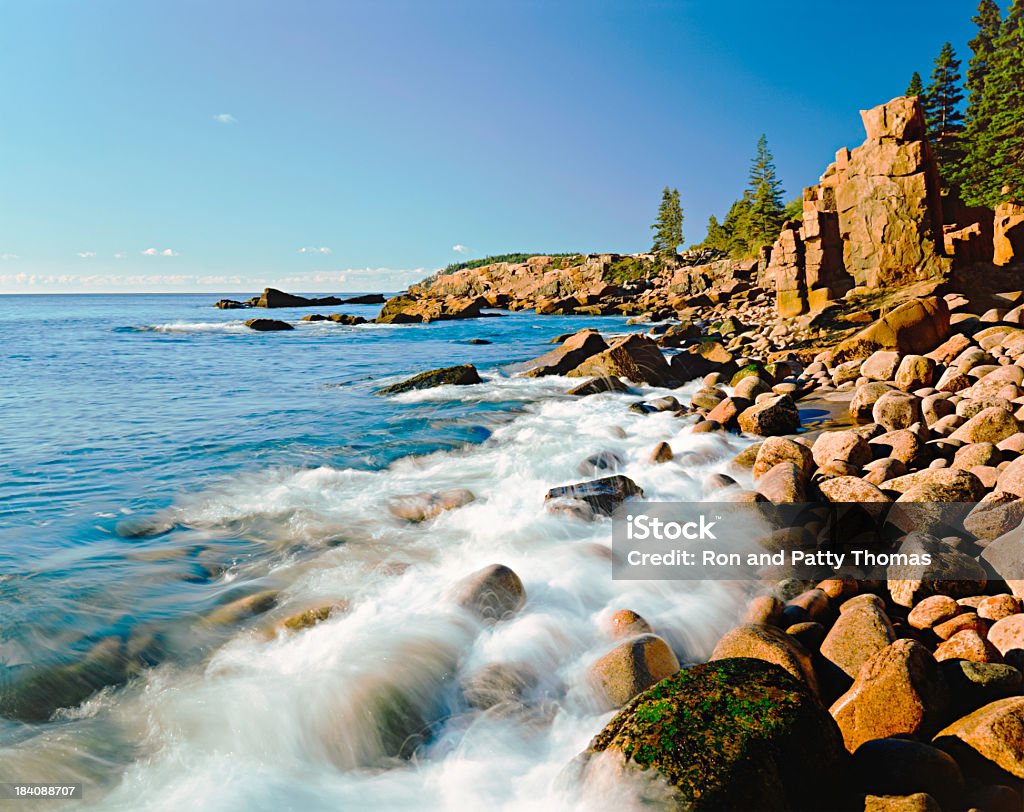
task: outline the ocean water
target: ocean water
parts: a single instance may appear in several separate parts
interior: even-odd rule
[[[640,611],[687,663],[705,659],[743,597],[738,586],[723,583],[611,581],[609,521],[587,523],[543,510],[546,489],[582,479],[576,467],[588,454],[614,450],[651,499],[700,499],[704,475],[720,469],[747,441],[690,432],[688,419],[629,412],[635,394],[566,397],[572,379],[511,377],[506,367],[549,350],[552,337],[593,325],[607,333],[639,329],[618,318],[544,317],[521,313],[467,321],[397,326],[297,322],[308,310],[272,311],[298,328],[286,333],[253,333],[242,321],[261,312],[212,309],[216,295],[197,295],[0,296],[0,781],[82,782],[88,809],[624,809],[637,802],[625,778],[608,786],[580,785],[566,768],[611,715],[596,708],[586,680],[587,665],[612,646],[602,626],[618,608]],[[460,578],[492,562],[510,565],[526,584],[527,604],[514,620],[481,627],[455,605],[450,592]],[[521,707],[474,710],[460,688],[484,667],[526,664],[536,677]],[[477,500],[418,526],[390,516],[387,502],[398,495],[467,487]],[[486,382],[382,398],[373,390],[426,369],[467,362],[476,364]],[[273,621],[325,600],[344,602],[348,610],[302,633],[270,635]],[[233,600],[272,589],[277,606],[266,616],[228,623],[217,610]],[[663,439],[686,461],[652,466],[648,454]],[[373,318],[377,305],[329,308]],[[408,734],[411,744],[399,759],[388,742]]]

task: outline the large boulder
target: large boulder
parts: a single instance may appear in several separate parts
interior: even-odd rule
[[[980,594],[988,583],[984,568],[973,558],[932,537],[922,533],[914,533],[905,538],[899,549],[900,553],[908,555],[928,556],[929,563],[891,563],[886,571],[887,582],[893,604],[910,608],[934,594],[957,598]]]
[[[844,462],[859,468],[871,461],[872,451],[867,441],[857,432],[850,430],[824,432],[818,436],[812,447],[813,460],[818,467],[825,468],[835,462]]]
[[[1024,597],[1024,529],[1018,524],[988,544],[982,552],[981,558],[991,569],[999,580],[1005,581],[1011,592],[1018,598]],[[1013,505],[1021,505],[1019,501]]]
[[[841,729],[846,746],[852,752],[869,740],[904,734],[930,735],[938,729],[945,717],[950,701],[948,689],[943,681],[936,660],[924,645],[912,640],[900,639],[870,657],[861,667],[852,687],[833,704],[829,711]]]
[[[695,812],[730,809],[805,810],[843,807],[847,759],[836,725],[809,691],[782,668],[758,659],[725,659],[685,669],[635,698],[594,738],[584,756],[588,778],[596,771],[625,769],[657,780],[643,790],[649,801],[663,809],[666,805]]]
[[[445,385],[467,385],[483,383],[475,367],[471,364],[465,364],[456,366],[431,370],[417,375],[404,381],[382,388],[376,393],[382,395],[390,395]]]
[[[634,382],[658,386],[662,386],[676,382],[675,378],[664,356],[656,343],[645,336],[634,334],[614,340],[607,349],[588,358],[567,373],[571,377],[621,377]]]
[[[856,359],[866,359],[879,350],[896,350],[902,353],[924,354],[932,350],[948,336],[950,325],[950,313],[943,298],[932,296],[909,301],[897,307],[880,319],[839,344],[832,353],[833,364]]]
[[[894,642],[896,637],[892,624],[884,612],[872,604],[865,604],[841,613],[822,643],[820,653],[823,659],[852,679],[856,677],[864,663],[872,656]]]
[[[981,410],[951,434],[950,439],[961,441],[968,444],[985,442],[996,444],[1021,431],[1021,425],[1011,412],[997,406],[992,406]]]
[[[548,375],[565,375],[590,357],[606,350],[608,346],[600,334],[592,330],[583,330],[569,337],[558,347],[539,357],[519,366],[525,376],[538,377]]]
[[[995,701],[954,722],[936,735],[934,743],[951,753],[965,767],[969,774],[987,774],[995,779],[1007,774],[1017,779],[1024,779],[1024,697],[1012,697]]]
[[[742,431],[762,436],[776,436],[794,433],[800,428],[799,413],[795,403],[789,395],[784,394],[768,398],[747,408],[737,416],[737,421]]]
[[[810,653],[792,636],[787,634],[775,626],[751,623],[742,625],[732,630],[722,637],[712,653],[710,661],[734,658],[756,658],[773,663],[783,668],[806,685],[813,694],[818,695],[817,678]]]

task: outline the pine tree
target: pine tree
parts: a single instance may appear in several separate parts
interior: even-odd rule
[[[763,246],[772,244],[778,235],[785,217],[782,199],[783,193],[781,182],[777,178],[772,155],[768,148],[766,136],[762,134],[757,144],[757,151],[750,168],[748,194],[744,196],[749,202],[748,226],[747,235],[748,249],[751,254],[755,253]]]
[[[702,246],[708,248],[715,248],[724,251],[728,251],[728,240],[729,236],[727,231],[719,222],[716,216],[712,214],[709,218],[706,235],[704,240]]]
[[[920,75],[916,70],[912,76],[910,82],[904,95],[910,97],[924,97],[924,86]]]
[[[964,127],[960,105],[963,100],[963,92],[958,84],[961,78],[959,71],[961,63],[950,43],[946,41],[935,61],[930,84],[926,91],[928,133],[933,145],[940,173],[946,181],[950,182],[959,175],[964,150],[961,138]]]
[[[973,21],[978,28],[977,35],[969,43],[972,53],[966,76],[968,99],[963,137],[965,155],[955,181],[959,188],[961,199],[969,205],[984,205],[988,197],[986,189],[993,174],[992,156],[986,143],[993,112],[986,88],[991,73],[996,41],[999,36],[1001,24],[999,7],[994,0],[981,0]]]
[[[678,189],[664,188],[656,222],[650,227],[655,233],[652,249],[652,253],[675,253],[677,248],[683,241],[682,229],[683,217]]]
[[[994,45],[990,72],[986,80],[984,93],[991,105],[991,123],[982,140],[982,148],[991,149],[993,171],[987,183],[985,196],[989,204],[993,205],[1005,199],[1024,201],[1024,0],[1013,0]],[[1001,191],[1004,186],[1010,187],[1006,195]]]

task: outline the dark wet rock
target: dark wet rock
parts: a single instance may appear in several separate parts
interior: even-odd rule
[[[635,698],[595,737],[584,757],[587,771],[624,769],[659,776],[658,786],[649,788],[650,793],[667,790],[671,794],[652,797],[650,801],[692,811],[733,809],[784,810],[821,809],[823,798],[835,799],[845,788],[847,759],[836,726],[805,686],[778,666],[755,659],[723,659],[683,670]]]
[[[348,314],[339,314],[335,313],[328,316],[328,320],[334,323],[349,326],[354,326],[367,323],[367,319],[361,317]]]
[[[485,622],[496,622],[516,614],[526,602],[525,587],[517,574],[507,566],[495,564],[486,567],[462,579],[455,589],[456,602]]]
[[[594,514],[609,516],[627,499],[633,496],[643,496],[643,490],[630,479],[620,474],[587,482],[553,488],[548,491],[544,501],[549,503],[560,502],[566,500],[584,503]]]
[[[444,385],[470,385],[483,382],[472,363],[456,366],[432,370],[420,374],[401,382],[379,389],[377,394],[386,395],[397,394],[415,390],[431,388]]]
[[[266,288],[260,297],[256,298],[252,306],[262,308],[294,308],[324,306],[324,307],[341,305],[344,301],[339,298],[332,296],[316,298],[309,298],[288,293],[272,288]]]
[[[261,332],[282,331],[287,331],[292,330],[295,328],[289,323],[273,319],[261,318],[254,318],[246,321],[245,326],[252,330]]]
[[[954,715],[958,717],[966,715],[989,703],[1005,698],[1019,695],[1024,687],[1024,675],[1017,669],[1009,665],[998,663],[985,663],[959,659],[940,662],[940,672],[950,689],[953,705]]]

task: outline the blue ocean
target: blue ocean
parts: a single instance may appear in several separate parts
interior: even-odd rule
[[[616,609],[634,608],[694,661],[705,657],[742,596],[721,583],[613,582],[607,554],[610,522],[584,523],[543,509],[547,488],[580,480],[579,463],[590,454],[613,451],[651,499],[699,498],[701,476],[723,468],[744,440],[689,432],[687,418],[630,412],[629,403],[664,390],[574,398],[564,394],[578,379],[516,378],[507,367],[547,351],[554,336],[591,326],[608,333],[636,330],[621,318],[553,317],[522,313],[421,325],[342,325],[299,321],[310,309],[280,309],[268,314],[296,325],[292,332],[258,333],[243,322],[265,312],[214,309],[217,294],[0,296],[0,603],[0,780],[77,782],[84,784],[84,809],[619,809],[629,785],[606,791],[574,787],[563,771],[608,717],[586,699],[585,667],[603,648],[602,625]],[[491,562],[511,566],[526,584],[527,604],[515,620],[485,629],[468,624],[448,595],[459,578]],[[528,663],[535,674],[524,710],[504,714],[468,706],[460,687],[484,668],[507,662]],[[485,383],[381,397],[374,390],[425,370],[460,363],[476,364]],[[389,514],[390,499],[453,488],[470,490],[475,501],[419,525]],[[346,609],[301,633],[275,633],[275,621],[327,599]],[[429,722],[412,757],[389,750],[394,715]],[[664,439],[684,462],[654,467],[649,452]],[[250,596],[266,596],[270,612],[224,613]],[[320,309],[374,318],[378,305]]]

